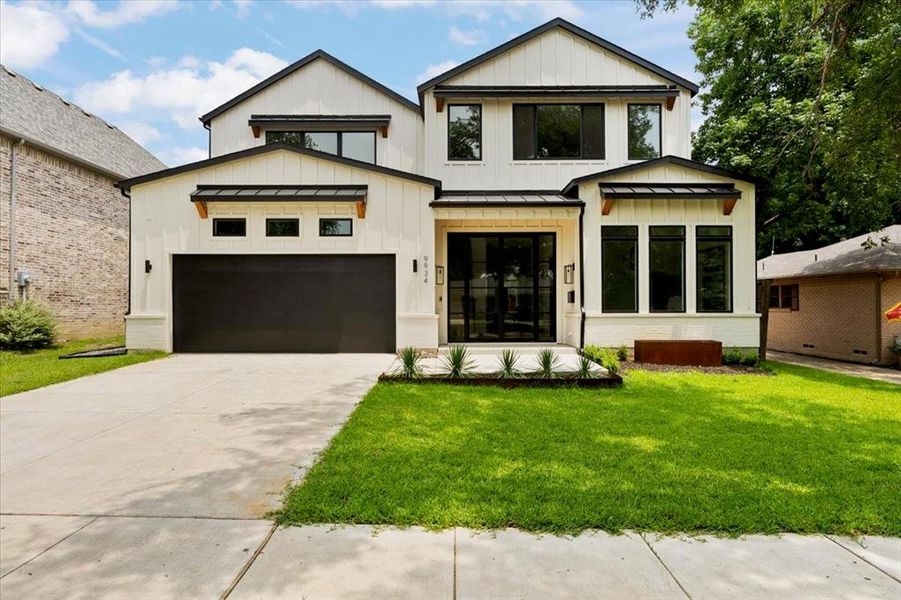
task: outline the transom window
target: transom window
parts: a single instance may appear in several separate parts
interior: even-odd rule
[[[513,106],[513,158],[517,160],[544,159],[601,159],[605,158],[604,104],[586,104],[580,105],[558,104],[548,104],[530,105],[518,104]]]
[[[288,131],[266,131],[266,143],[287,143],[369,163],[375,163],[375,156],[376,134],[370,131],[344,131],[336,132],[314,131],[310,132]]]
[[[602,311],[609,313],[626,312],[638,312],[638,226],[601,226],[602,240]]]
[[[732,226],[697,226],[696,232],[697,312],[732,312]]]
[[[299,226],[299,218],[266,218],[266,237],[299,237],[300,233]]]
[[[218,237],[242,237],[246,236],[246,218],[214,218],[212,224],[213,236]]]
[[[773,285],[770,287],[769,308],[776,308],[787,309],[793,311],[799,311],[799,284],[790,284],[788,285]]]
[[[319,235],[323,237],[349,237],[353,235],[353,221],[349,218],[322,218],[319,222]]]
[[[475,104],[471,105],[448,105],[448,160],[481,160],[482,156],[481,131],[481,105]]]
[[[649,231],[649,257],[650,277],[649,288],[651,312],[685,312],[685,226],[650,226]]]
[[[646,160],[661,157],[662,134],[661,121],[661,104],[628,104],[628,160]]]

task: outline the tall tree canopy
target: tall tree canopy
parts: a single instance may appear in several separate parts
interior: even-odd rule
[[[761,178],[758,190],[758,253],[783,252],[817,247],[893,223],[901,222],[901,3],[897,0],[687,0],[698,12],[688,30],[703,78],[699,101],[706,119],[693,139],[694,157]],[[675,8],[680,0],[636,0],[644,16]]]

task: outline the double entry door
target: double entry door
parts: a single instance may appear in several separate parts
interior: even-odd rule
[[[521,342],[554,341],[556,336],[555,234],[551,233],[448,233],[448,341],[453,342],[485,342],[516,341]]]

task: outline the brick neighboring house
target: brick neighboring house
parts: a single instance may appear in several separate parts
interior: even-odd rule
[[[767,344],[769,349],[870,364],[890,364],[896,361],[889,349],[895,338],[901,336],[901,321],[886,321],[884,313],[901,301],[901,225],[894,225],[885,229],[856,237],[818,249],[770,256],[757,262],[757,281],[769,282],[769,312]]]
[[[26,296],[46,305],[58,316],[62,338],[88,337],[123,333],[128,303],[128,254],[129,214],[128,201],[113,184],[118,180],[162,169],[166,166],[118,129],[24,77],[0,66],[0,299],[2,303]],[[19,274],[28,274],[31,280],[24,289],[18,283]]]

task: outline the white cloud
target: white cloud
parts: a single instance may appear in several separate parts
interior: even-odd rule
[[[233,0],[237,11],[237,15],[242,18],[248,16],[250,11],[252,0]]]
[[[104,41],[80,29],[76,29],[75,32],[86,42],[90,45],[115,58],[122,61],[127,61],[126,57],[120,52]]]
[[[443,10],[452,15],[468,16],[484,22],[495,13],[500,13],[516,21],[536,17],[547,20],[556,17],[571,19],[579,17],[584,13],[572,0],[445,0],[441,2],[434,0],[285,0],[291,5],[304,9],[320,9],[337,8],[349,16],[357,16],[364,8],[373,8],[389,10],[399,10],[415,8],[432,8]]]
[[[165,137],[159,130],[149,124],[138,121],[125,121],[117,124],[117,127],[139,144],[144,146],[151,142],[159,140]]]
[[[112,10],[101,10],[93,0],[70,0],[68,10],[80,19],[86,25],[97,28],[114,28],[123,25],[142,21],[149,17],[161,15],[179,8],[179,3],[175,0],[162,0],[120,1]]]
[[[451,42],[462,45],[468,46],[477,45],[485,41],[484,33],[480,31],[464,31],[452,25],[449,29],[448,35]]]
[[[204,65],[175,67],[167,70],[157,70],[145,76],[139,76],[128,70],[115,73],[106,80],[86,83],[75,91],[75,101],[87,109],[98,114],[128,115],[133,112],[154,112],[170,118],[183,128],[189,129],[197,127],[197,117],[251,87],[261,80],[286,66],[286,62],[271,54],[246,48],[237,49],[225,62],[208,61]],[[185,64],[193,64],[189,59]]]
[[[154,153],[163,163],[170,167],[173,167],[185,164],[204,160],[208,158],[208,149],[197,147],[172,147],[159,150]]]
[[[62,43],[68,36],[68,31],[64,24],[56,15],[37,6],[21,5],[12,5],[0,1],[0,61],[12,68],[26,69],[38,66],[55,54]]]
[[[439,75],[457,66],[459,63],[453,60],[448,60],[437,64],[429,65],[425,71],[417,76],[416,80],[417,84],[421,83]]]

